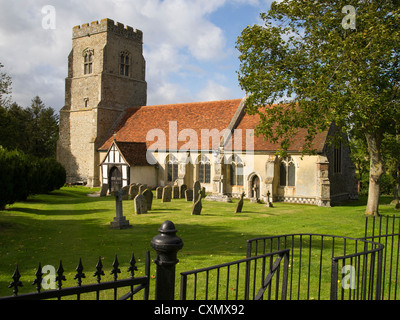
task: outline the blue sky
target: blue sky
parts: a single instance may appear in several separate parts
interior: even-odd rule
[[[71,49],[71,35],[73,26],[105,18],[109,18],[144,31],[144,54],[146,61],[146,78],[148,86],[148,105],[240,98],[245,94],[238,87],[237,74],[239,67],[238,53],[235,48],[235,42],[242,29],[249,25],[260,22],[259,13],[267,11],[272,0],[99,0],[72,0],[68,1],[56,0],[0,0],[0,62],[5,65],[5,70],[12,78],[12,100],[23,106],[28,106],[34,96],[39,95],[46,104],[58,111],[64,103],[65,78],[67,74],[67,57]],[[54,10],[55,29],[44,29],[42,23],[50,12],[42,9],[50,4]]]

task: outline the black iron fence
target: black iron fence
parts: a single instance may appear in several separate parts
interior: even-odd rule
[[[292,234],[255,238],[247,241],[247,255],[245,259],[196,270],[181,273],[180,299],[185,300],[206,299],[239,300],[258,299],[277,300],[333,300],[337,299],[346,300],[398,299],[400,287],[398,277],[400,245],[400,217],[367,218],[365,224],[365,238],[355,238],[318,234]],[[100,258],[93,275],[98,283],[82,285],[85,277],[81,260],[76,269],[77,273],[74,278],[78,286],[65,288],[62,283],[66,280],[61,261],[55,276],[57,289],[49,290],[42,290],[43,275],[40,264],[32,284],[36,286],[36,293],[18,294],[19,288],[23,285],[20,280],[21,276],[17,266],[9,286],[15,295],[8,297],[0,297],[0,299],[60,299],[69,295],[80,300],[84,294],[93,293],[93,299],[99,299],[101,291],[112,290],[114,299],[132,299],[138,292],[143,291],[143,299],[149,299],[150,269],[150,252],[146,253],[145,276],[135,278],[136,262],[133,255],[128,270],[131,276],[127,279],[119,279],[121,271],[116,257],[112,267],[113,281],[101,282],[104,271]],[[155,300],[171,300],[175,298],[175,266],[178,261],[177,253],[183,246],[183,241],[176,234],[177,230],[171,221],[166,221],[161,225],[158,235],[153,238],[151,245],[156,252]]]
[[[214,266],[181,273],[181,300],[194,300],[198,299],[207,300],[247,300],[251,299],[256,300],[276,298],[286,300],[286,293],[288,274],[289,250],[287,249],[255,256],[240,260]],[[283,259],[283,268],[281,268],[281,263]]]

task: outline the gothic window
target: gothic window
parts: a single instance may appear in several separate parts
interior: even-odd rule
[[[296,170],[295,164],[292,158],[291,157],[287,157],[281,161],[280,168],[280,186],[295,186],[295,182]]]
[[[230,181],[231,185],[243,186],[243,180],[244,182],[243,175],[243,164],[241,158],[236,155],[232,158],[232,162],[230,166]]]
[[[88,49],[88,48],[83,51],[84,65],[84,74],[92,74],[93,72],[93,62],[94,50],[92,49]]]
[[[178,162],[174,156],[170,155],[168,160],[167,163],[167,181],[170,182],[174,182],[177,178],[178,180]]]
[[[129,76],[130,57],[130,56],[128,52],[121,52],[120,57],[120,75],[127,76]]]
[[[199,163],[199,182],[202,183],[210,183],[211,179],[211,167],[209,159],[205,156],[202,156]]]
[[[334,157],[333,161],[334,169],[334,173],[341,173],[342,171],[342,147],[340,142],[339,144],[334,150]]]

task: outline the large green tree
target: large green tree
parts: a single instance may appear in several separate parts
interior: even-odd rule
[[[311,152],[312,141],[316,133],[327,129],[333,122],[345,132],[353,130],[363,135],[367,141],[370,164],[369,194],[366,215],[378,215],[380,178],[384,172],[382,142],[385,134],[390,134],[400,122],[400,110],[399,106],[400,20],[399,1],[395,0],[317,0],[284,0],[272,3],[270,11],[261,15],[264,25],[249,26],[243,30],[237,44],[240,55],[239,83],[248,95],[247,112],[251,114],[260,113],[261,120],[256,133],[262,134],[273,141],[281,141],[282,150],[287,149],[295,132],[300,128],[307,128],[308,132],[304,152]],[[285,103],[284,107],[278,103]]]

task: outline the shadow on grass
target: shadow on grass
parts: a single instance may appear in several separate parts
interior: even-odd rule
[[[72,215],[70,216],[78,215],[93,214],[105,212],[109,211],[110,210],[104,209],[97,209],[75,210],[63,210],[55,209],[57,210],[50,209],[52,210],[47,210],[28,208],[27,208],[14,207],[9,210],[20,212],[36,215],[58,216]]]

